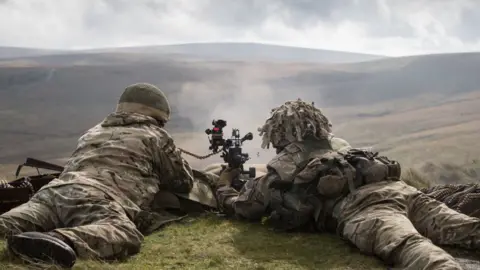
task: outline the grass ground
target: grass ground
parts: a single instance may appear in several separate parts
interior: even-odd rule
[[[260,225],[221,219],[213,216],[188,220],[181,223],[168,226],[162,230],[146,237],[143,248],[140,253],[124,262],[107,264],[93,261],[78,261],[74,269],[122,270],[149,269],[385,269],[384,265],[375,258],[362,255],[355,249],[333,235],[296,234],[282,234],[273,232]],[[5,251],[0,259],[0,269],[27,269],[21,262],[11,260]]]

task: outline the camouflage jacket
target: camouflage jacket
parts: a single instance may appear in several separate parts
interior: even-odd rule
[[[318,175],[315,166],[307,166],[309,162],[317,157],[321,157],[326,154],[334,152],[332,146],[345,148],[347,143],[342,140],[342,143],[335,142],[335,138],[332,137],[328,140],[316,141],[308,141],[293,143],[287,146],[267,164],[267,174],[261,177],[247,182],[240,192],[230,187],[222,187],[217,190],[217,196],[220,209],[227,213],[251,220],[259,220],[264,217],[277,213],[283,212],[290,216],[291,222],[299,224],[287,224],[287,226],[294,227],[301,223],[306,223],[306,219],[311,219],[314,215],[318,216],[320,211],[323,209],[321,203],[315,204],[311,204],[299,198],[295,192],[291,192],[287,186],[296,181],[300,181],[307,183],[315,179]]]
[[[142,209],[148,209],[156,193],[163,189],[174,192],[189,192],[193,183],[193,175],[191,167],[181,156],[181,152],[176,147],[172,138],[153,118],[139,114],[125,113],[112,113],[100,123],[89,130],[78,140],[78,146],[67,163],[64,170],[59,177],[48,184],[43,189],[70,184],[77,184],[93,186],[103,191],[124,206],[127,212],[131,214],[135,213]]]

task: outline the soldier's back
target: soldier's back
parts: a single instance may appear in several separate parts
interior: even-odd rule
[[[161,139],[166,144],[170,137],[166,131],[156,125],[152,118],[134,114],[112,114],[99,124],[89,130],[79,139],[77,147],[67,163],[64,170],[58,179],[51,182],[50,186],[55,186],[74,183],[93,186],[123,200],[129,200],[139,206],[150,203],[159,188],[157,171],[155,167],[160,167],[160,157],[156,156],[155,146],[162,145]]]

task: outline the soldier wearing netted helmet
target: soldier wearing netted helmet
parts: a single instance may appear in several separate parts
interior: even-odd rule
[[[59,177],[46,185],[32,197],[30,201],[7,212],[0,216],[0,232],[8,238],[8,249],[14,254],[31,262],[53,263],[65,267],[71,267],[77,258],[112,259],[121,259],[138,252],[144,237],[140,223],[150,212],[149,208],[156,194],[163,190],[174,192],[189,192],[192,186],[193,178],[192,169],[182,157],[172,138],[163,127],[169,121],[171,110],[167,99],[163,92],[155,86],[147,83],[138,83],[127,87],[120,98],[116,110],[79,138],[77,147]]]
[[[332,145],[346,149],[350,147],[347,142],[333,136],[331,132],[331,123],[321,110],[312,104],[299,100],[288,101],[284,104],[271,110],[271,115],[259,130],[262,141],[261,148],[267,148],[271,146],[276,149],[277,154],[267,165],[267,174],[248,181],[239,192],[230,186],[231,181],[239,175],[239,170],[227,168],[220,175],[219,186],[217,193],[220,208],[226,213],[234,215],[251,220],[258,220],[266,216],[272,224],[282,219],[287,219],[288,227],[293,228],[305,225],[307,219],[313,216],[313,208],[310,204],[298,201],[293,193],[284,192],[295,182],[295,177],[306,177],[305,182],[316,177],[307,165],[310,161],[333,151]]]

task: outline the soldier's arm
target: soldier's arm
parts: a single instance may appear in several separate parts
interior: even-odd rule
[[[224,186],[217,189],[216,194],[217,199],[218,203],[218,207],[221,212],[228,215],[232,215],[236,214],[234,209],[233,204],[238,197],[240,193],[240,192],[229,186]],[[243,191],[244,189],[240,190]]]
[[[261,177],[247,181],[243,188],[239,192],[228,186],[219,188],[216,193],[220,210],[227,215],[233,215],[250,220],[258,220],[267,214],[266,211],[268,205],[265,201],[268,190],[268,184],[279,177],[277,173],[273,170],[269,170],[267,174]]]
[[[192,169],[189,164],[181,155],[181,151],[176,147],[172,138],[169,136],[164,138],[157,149],[158,153],[158,163],[155,167],[160,178],[161,184],[166,185],[168,189],[174,192],[185,193],[189,192],[192,188],[194,179]]]

